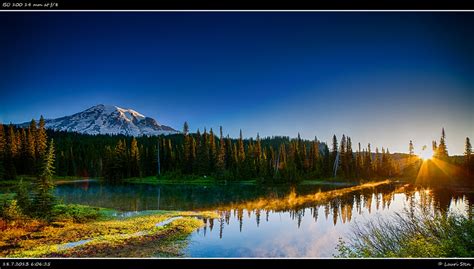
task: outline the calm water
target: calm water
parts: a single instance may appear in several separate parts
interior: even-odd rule
[[[472,211],[473,191],[460,189],[452,190],[415,187],[410,185],[387,184],[374,187],[361,188],[357,187],[321,185],[315,186],[300,186],[293,188],[287,186],[269,187],[236,184],[215,186],[169,185],[158,186],[133,184],[119,185],[109,185],[91,182],[77,182],[59,185],[55,192],[65,202],[112,208],[124,211],[135,211],[159,209],[168,210],[216,210],[221,218],[204,220],[205,226],[193,233],[184,254],[191,257],[330,257],[337,252],[335,248],[340,237],[345,238],[354,222],[363,222],[379,216],[388,216],[413,205],[420,204],[433,210],[456,211],[466,214]]]

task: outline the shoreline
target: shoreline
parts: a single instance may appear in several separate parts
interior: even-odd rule
[[[48,224],[32,219],[21,220],[4,229],[0,244],[0,256],[6,258],[63,257],[149,257],[155,255],[169,257],[177,257],[182,255],[181,251],[186,245],[186,241],[189,235],[204,224],[203,219],[217,218],[216,213],[207,211],[200,212],[186,211],[142,211],[132,215],[120,214],[125,213],[107,209],[99,209],[102,211],[99,219],[85,222],[72,222],[68,220],[58,221]]]

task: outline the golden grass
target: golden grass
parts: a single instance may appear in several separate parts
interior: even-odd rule
[[[217,218],[216,214],[212,212],[158,212],[140,216],[132,217],[119,220],[117,219],[81,223],[63,222],[50,225],[34,220],[27,221],[8,226],[0,235],[0,257],[34,257],[57,256],[86,256],[94,254],[93,249],[97,249],[97,254],[101,253],[114,256],[112,251],[103,252],[106,249],[116,247],[120,249],[132,242],[145,242],[147,237],[159,237],[163,239],[179,235],[186,235],[203,225],[203,221],[196,218]],[[178,215],[183,217],[163,227],[156,227],[156,224]],[[65,244],[90,239],[88,243],[73,248],[65,249]],[[88,250],[81,253],[82,248]]]

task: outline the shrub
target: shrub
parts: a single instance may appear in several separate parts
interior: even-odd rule
[[[79,223],[84,223],[88,221],[98,219],[100,215],[99,209],[91,207],[79,205],[70,205],[60,204],[55,206],[54,206],[52,211],[53,219],[57,221],[71,221]]]
[[[18,205],[16,200],[8,200],[10,201],[5,201],[2,205],[0,210],[0,214],[1,218],[8,222],[11,222],[20,220],[24,218],[24,216],[21,211],[20,207]]]

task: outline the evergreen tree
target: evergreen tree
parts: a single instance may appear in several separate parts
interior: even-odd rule
[[[4,125],[0,123],[0,155],[3,155],[5,150],[6,139],[5,138]]]
[[[189,126],[186,120],[184,123],[183,129],[183,133],[184,135],[188,135],[189,131]]]
[[[348,167],[346,151],[346,142],[347,144],[346,136],[343,134],[340,145],[340,153],[339,164],[338,169],[341,169],[343,173],[343,176],[346,177],[348,176]]]
[[[436,157],[436,154],[438,150],[438,148],[436,140],[433,140],[432,142],[432,146],[433,156]]]
[[[26,167],[26,165],[25,161],[27,156],[26,148],[27,150],[26,143],[26,134],[25,129],[22,128],[17,130],[16,134],[16,138],[17,142],[16,143],[18,147],[17,151],[18,151],[15,165],[18,173],[21,174],[25,174]]]
[[[388,159],[388,155],[383,146],[382,148],[382,154],[380,160],[380,170],[378,173],[379,176],[388,176],[390,171],[389,171],[390,169]]]
[[[390,177],[394,175],[396,171],[394,166],[393,161],[388,148],[387,148],[385,152],[385,164],[386,168],[385,169],[386,174],[385,175]]]
[[[260,137],[258,133],[257,134],[256,143],[254,149],[255,171],[256,170],[255,172],[257,176],[261,177],[263,174],[262,168],[264,167],[263,159],[263,155]]]
[[[446,137],[444,128],[442,128],[442,133],[440,141],[438,148],[437,155],[438,158],[445,159],[449,156],[448,153],[446,145]]]
[[[35,142],[36,148],[36,155],[37,159],[41,159],[45,153],[46,152],[47,144],[47,136],[45,126],[45,121],[42,115],[40,118],[38,130],[37,128],[36,133],[36,144]]]
[[[191,137],[191,148],[190,159],[190,163],[191,171],[194,171],[194,168],[197,156],[197,143],[195,138],[193,137]]]
[[[468,176],[473,176],[474,168],[474,161],[472,157],[472,145],[471,145],[469,137],[466,137],[465,142],[465,150],[464,155],[465,157],[464,162],[465,168],[467,172]]]
[[[355,173],[357,178],[363,177],[362,176],[363,172],[362,169],[363,165],[363,161],[361,149],[361,145],[359,141],[358,145],[358,149],[356,154],[355,169]]]
[[[237,145],[238,144],[234,143],[232,145],[232,155],[233,172],[234,178],[240,177],[239,176],[239,166],[240,164],[238,154]]]
[[[328,177],[331,176],[332,170],[331,156],[329,151],[329,147],[325,144],[323,148],[323,173],[324,177]]]
[[[37,125],[35,120],[33,119],[32,119],[29,126],[29,129],[33,137],[36,138],[37,134]]]
[[[333,175],[335,169],[334,168],[335,162],[338,152],[338,144],[336,135],[333,135],[332,148],[330,162],[332,166],[330,174]]]
[[[0,123],[0,179],[3,179],[5,175],[4,164],[5,151],[6,145],[6,141],[5,137],[4,128],[3,124]]]
[[[334,161],[336,157],[338,150],[338,144],[336,136],[337,135],[333,135],[332,148],[332,152],[331,150],[332,156],[332,161]]]
[[[212,128],[210,129],[209,138],[209,173],[211,173],[215,171],[217,159],[217,149],[215,140],[215,136],[213,132]]]
[[[39,155],[37,152],[37,139],[38,135],[37,130],[37,125],[36,120],[32,119],[29,126],[28,131],[28,158],[29,166],[28,173],[31,174],[36,174],[38,171],[39,165],[38,160],[39,162]]]
[[[28,166],[27,173],[29,174],[33,174],[35,173],[36,161],[35,137],[36,131],[36,127],[33,131],[30,125],[30,128],[28,128],[27,137],[27,143],[26,147],[27,155],[25,162],[26,161]]]
[[[281,144],[277,158],[275,167],[276,167],[275,179],[280,180],[282,179],[282,175],[285,176],[287,167],[287,154],[285,144]]]
[[[372,159],[371,146],[369,142],[368,146],[365,161],[364,160],[365,168],[365,173],[368,178],[372,177],[373,173],[373,166]]]
[[[140,157],[137,140],[136,139],[134,136],[131,142],[130,150],[131,168],[131,177],[140,177]]]
[[[193,156],[192,147],[193,147],[192,142],[193,144],[192,138],[189,134],[189,127],[187,122],[185,122],[183,127],[184,141],[183,149],[184,153],[184,172],[187,173],[191,173],[194,160]]]
[[[242,131],[241,129],[240,131],[238,143],[238,157],[239,163],[243,163],[243,162],[245,159],[245,152],[243,140]]]
[[[347,135],[346,154],[346,159],[347,167],[347,171],[348,169],[346,177],[350,178],[353,177],[354,169],[354,159],[352,147],[352,142],[350,137],[348,136]]]
[[[320,164],[319,166],[320,157],[319,146],[319,142],[316,137],[315,137],[314,141],[312,141],[310,149],[309,160],[310,165],[310,169],[315,177],[320,175]]]
[[[37,179],[35,183],[35,190],[34,201],[35,211],[37,216],[43,218],[49,219],[53,207],[55,203],[55,198],[53,194],[54,184],[52,181],[52,176],[54,175],[55,169],[54,162],[55,164],[54,142],[52,138],[47,148],[47,152],[43,155],[41,169]]]
[[[376,147],[375,156],[375,158],[373,164],[374,168],[374,172],[377,174],[379,174],[381,173],[382,161],[379,155],[380,155],[378,147]]]
[[[197,142],[198,143],[197,148],[197,154],[196,158],[197,164],[197,171],[199,175],[206,175],[209,171],[209,165],[210,163],[208,135],[206,129],[204,129],[204,133],[203,134]]]
[[[16,138],[14,129],[12,124],[10,124],[8,128],[8,134],[6,138],[5,153],[5,162],[4,167],[5,165],[4,178],[7,179],[16,179],[17,172],[15,164],[16,164],[17,157],[18,151],[17,139]]]
[[[217,165],[217,170],[221,176],[226,168],[226,146],[223,135],[222,126],[220,126],[220,133],[219,146],[219,150],[217,158],[217,162],[216,167]]]
[[[35,135],[35,159],[38,160],[37,165],[35,168],[37,172],[37,173],[41,173],[42,165],[41,160],[43,160],[46,153],[47,145],[47,136],[45,126],[45,122],[43,116],[41,116],[40,119],[38,128],[34,131]],[[31,124],[30,122],[30,127],[34,122],[33,120]]]
[[[472,145],[471,145],[469,137],[466,137],[465,142],[465,151],[464,153],[465,157],[465,161],[468,162],[469,162],[472,154]]]
[[[241,178],[243,173],[244,173],[245,167],[244,162],[246,158],[244,144],[243,139],[242,130],[240,130],[239,137],[237,145],[238,149],[237,150],[237,177]]]
[[[226,154],[225,152],[226,160],[226,167],[230,172],[234,173],[236,169],[236,157],[234,147],[235,149],[235,144],[233,144],[231,139],[228,134],[227,137],[225,141],[226,145],[225,144],[226,150]]]
[[[414,155],[414,146],[412,140],[410,140],[409,145],[409,157],[413,157]]]
[[[113,163],[112,180],[120,180],[126,177],[127,169],[127,161],[126,144],[125,140],[120,139],[117,143],[114,150],[113,159]]]

